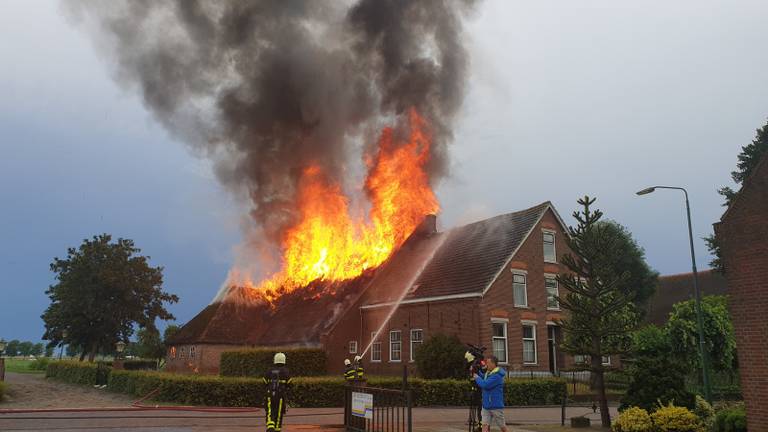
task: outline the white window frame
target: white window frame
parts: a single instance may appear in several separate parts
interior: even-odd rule
[[[542,231],[542,251],[544,255],[544,263],[557,263],[556,242],[556,233],[554,230],[544,229]],[[544,252],[544,245],[547,244],[544,240],[545,235],[552,235],[552,246],[554,258],[549,259]]]
[[[410,329],[410,336],[409,340],[410,346],[410,362],[415,362],[415,345],[420,345],[424,343],[424,338],[423,329]],[[420,332],[421,336],[420,340],[414,340],[414,332]]]
[[[515,307],[522,308],[528,308],[527,287],[527,271],[512,269],[512,285],[513,303]],[[515,284],[516,286],[515,277],[520,276],[524,279],[523,287],[524,299],[524,303],[518,303],[515,293]]]
[[[170,355],[171,359],[176,359],[177,355],[177,349],[175,346],[171,346],[170,349]]]
[[[371,336],[371,348],[370,361],[373,363],[379,363],[382,361],[381,342],[375,340],[376,333],[372,331]],[[378,359],[373,355],[378,352]]]
[[[538,365],[538,358],[537,335],[537,331],[538,323],[534,321],[521,321],[522,351],[522,355],[523,365],[529,366]],[[533,343],[534,362],[525,362],[525,341],[532,341]],[[532,338],[525,338],[524,328],[522,328],[527,326],[532,327]]]
[[[358,349],[357,341],[350,341],[348,347],[349,354],[357,354],[357,347]]]
[[[497,339],[504,339],[504,347],[505,359],[502,361],[500,358],[499,363],[501,365],[509,365],[509,356],[508,333],[508,320],[500,318],[491,318],[491,351],[493,355],[497,355],[495,354],[493,341]],[[493,327],[494,324],[502,324],[504,332],[504,337],[494,336]]]
[[[556,275],[545,273],[544,275],[545,285],[545,289],[547,297],[546,298],[546,306],[547,310],[553,310],[557,311],[561,310],[559,303],[556,297],[559,296],[559,283]],[[555,285],[555,301],[558,305],[555,307],[551,307],[549,302],[550,296],[549,290],[547,286],[547,280],[553,280]]]
[[[402,361],[402,330],[390,330],[389,335],[389,362],[398,363]],[[394,348],[395,344],[399,347],[397,351],[399,359],[393,359],[393,353],[395,352]],[[399,337],[399,341],[393,341],[393,337],[396,333]]]
[[[194,346],[190,346],[189,354],[189,358],[194,360],[196,352],[196,347]]]
[[[574,363],[576,364],[585,365],[591,362],[591,359],[587,355],[579,354],[575,354],[574,357]],[[602,356],[602,362],[601,362],[603,366],[610,366],[612,361],[612,356],[608,355],[606,356]]]

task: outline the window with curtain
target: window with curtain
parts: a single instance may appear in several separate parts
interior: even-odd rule
[[[514,305],[521,307],[528,307],[527,298],[527,286],[526,275],[524,274],[515,273],[513,276],[513,289]]]
[[[536,338],[535,325],[525,324],[523,327],[523,364],[537,364]]]

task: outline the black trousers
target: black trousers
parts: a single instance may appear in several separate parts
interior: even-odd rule
[[[277,432],[281,431],[284,414],[286,410],[286,402],[284,397],[280,396],[267,396],[265,401],[266,419],[266,424],[267,430],[271,429]]]

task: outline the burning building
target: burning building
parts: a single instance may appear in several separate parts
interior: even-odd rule
[[[224,297],[208,306],[181,329],[171,342],[167,369],[216,373],[222,351],[255,346],[304,346],[320,347],[327,351],[329,373],[341,372],[344,358],[365,352],[366,370],[374,374],[398,374],[404,364],[412,367],[414,348],[435,333],[456,335],[464,342],[485,346],[513,371],[553,372],[573,362],[558,350],[561,333],[556,322],[562,315],[555,298],[559,290],[555,276],[564,270],[556,258],[567,252],[565,225],[550,202],[545,202],[532,208],[491,218],[441,232],[437,231],[435,216],[427,216],[382,264],[345,281],[316,281],[281,295],[271,304],[264,303],[252,288],[230,287]]]
[[[555,346],[559,331],[553,323],[559,311],[548,294],[558,291],[553,276],[560,271],[553,251],[564,252],[564,226],[549,203],[442,232],[436,230],[434,216],[440,210],[434,189],[446,174],[454,121],[462,105],[469,60],[463,37],[463,21],[476,2],[467,0],[232,1],[168,0],[151,2],[66,0],[73,19],[95,34],[95,43],[124,89],[137,89],[145,106],[174,138],[186,143],[195,155],[209,160],[219,181],[246,210],[242,223],[245,237],[228,278],[215,300],[181,330],[170,353],[169,367],[216,371],[220,351],[239,346],[288,345],[321,346],[329,350],[331,371],[342,365],[339,356],[356,353],[367,345],[373,373],[383,373],[410,359],[411,347],[438,331],[458,334],[465,341],[488,345],[513,368],[556,369],[563,361]]]

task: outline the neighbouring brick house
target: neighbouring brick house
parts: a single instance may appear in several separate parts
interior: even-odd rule
[[[663,276],[658,277],[658,284],[654,293],[648,303],[646,322],[662,327],[668,321],[669,315],[672,311],[674,304],[689,300],[694,299],[693,273],[688,273]],[[722,274],[713,270],[698,271],[698,282],[702,296],[717,295],[727,295],[727,280]]]
[[[551,203],[546,202],[529,209],[498,216],[442,232],[437,232],[435,216],[428,216],[403,245],[381,266],[354,280],[332,284],[319,282],[285,295],[271,309],[254,299],[247,289],[232,288],[223,301],[212,303],[183,327],[170,343],[168,370],[217,373],[220,352],[249,346],[320,346],[327,352],[329,373],[341,373],[344,359],[363,353],[366,370],[373,374],[400,374],[404,364],[416,373],[412,355],[416,346],[437,333],[456,335],[464,342],[488,347],[511,371],[550,373],[572,365],[573,360],[558,350],[561,332],[556,322],[562,315],[554,296],[559,291],[555,275],[565,271],[557,259],[570,251],[565,243],[566,227]],[[399,308],[394,306],[402,298]]]
[[[716,236],[720,245],[726,270],[730,300],[729,305],[735,329],[738,351],[741,387],[746,406],[749,431],[768,431],[768,344],[768,320],[764,317],[768,306],[768,286],[765,275],[768,268],[768,155],[764,155],[750,176],[744,181],[740,191],[715,227]]]

